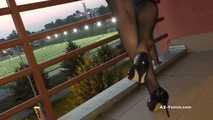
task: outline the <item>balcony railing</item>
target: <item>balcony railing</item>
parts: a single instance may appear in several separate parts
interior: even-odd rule
[[[17,113],[22,111],[35,105],[40,102],[42,102],[44,107],[43,107],[46,113],[47,120],[55,120],[57,119],[52,106],[50,102],[50,97],[67,88],[74,84],[79,83],[80,81],[90,77],[105,69],[110,67],[115,64],[124,59],[128,56],[126,52],[119,55],[108,61],[97,66],[78,76],[58,85],[53,88],[49,90],[45,87],[44,80],[42,75],[42,71],[46,68],[65,60],[69,59],[74,58],[80,54],[96,48],[118,39],[119,39],[119,34],[114,35],[110,37],[96,43],[74,50],[56,58],[39,64],[36,61],[35,56],[33,52],[32,42],[45,38],[46,36],[61,32],[75,28],[79,28],[80,26],[88,24],[92,24],[98,21],[104,20],[112,18],[112,14],[109,14],[90,19],[84,20],[78,22],[73,24],[69,24],[62,26],[46,31],[29,35],[27,34],[20,12],[43,8],[73,2],[79,0],[51,0],[23,5],[16,5],[15,0],[7,0],[8,5],[9,7],[0,9],[0,16],[5,15],[11,15],[17,31],[20,37],[15,40],[8,40],[5,42],[0,43],[0,50],[14,47],[18,45],[23,47],[24,52],[29,63],[29,67],[22,70],[12,75],[0,79],[0,86],[7,84],[14,81],[19,78],[33,74],[34,79],[36,79],[35,83],[38,91],[38,95],[10,109],[0,114],[0,120],[4,120],[9,118]],[[156,42],[166,38],[169,34],[163,34],[156,38]],[[157,21],[160,22],[165,19],[162,17]]]

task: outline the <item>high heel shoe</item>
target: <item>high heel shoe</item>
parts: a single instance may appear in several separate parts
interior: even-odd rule
[[[169,95],[167,91],[161,87],[160,87],[154,91],[150,96],[150,101],[147,102],[147,103],[149,110],[154,112],[159,110],[161,107],[161,109],[165,109],[168,117],[170,117],[169,111],[168,109],[168,105]]]
[[[134,60],[134,64],[130,67],[128,74],[128,79],[133,80],[139,81],[137,82],[139,83],[144,83],[144,82],[146,78],[149,67],[148,55],[146,53],[142,52],[135,56]]]

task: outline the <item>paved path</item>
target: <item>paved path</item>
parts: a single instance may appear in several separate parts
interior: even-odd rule
[[[168,104],[177,106],[182,105],[188,105],[192,106],[192,109],[186,110],[170,110],[171,116],[170,118],[167,118],[166,113],[162,111],[155,113],[149,111],[146,106],[146,101],[148,97],[148,94],[145,88],[137,89],[127,96],[121,101],[99,117],[98,120],[213,120],[213,86],[213,44],[208,46],[208,43],[212,43],[213,39],[208,39],[208,35],[203,37],[193,37],[194,41],[190,41],[188,37],[187,42],[186,39],[179,42],[183,43],[190,44],[190,53],[184,58],[169,68],[158,76],[161,85],[166,88],[169,92],[171,96],[170,103]],[[200,38],[205,38],[204,45],[202,45],[202,39]],[[202,46],[206,46],[205,48]],[[207,41],[212,40],[209,42]]]

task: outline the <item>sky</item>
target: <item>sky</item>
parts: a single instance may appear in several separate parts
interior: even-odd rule
[[[83,7],[81,3],[83,3],[80,1],[76,1],[78,2],[74,2],[66,4],[56,6],[34,10],[20,13],[23,20],[25,26],[27,30],[32,31],[37,31],[43,29],[43,26],[51,21],[53,21],[58,18],[62,19],[71,14],[76,10],[80,10],[83,11]],[[10,15],[6,15],[4,16],[0,16],[0,38],[6,37],[15,27],[13,23],[12,19]],[[93,8],[98,7],[102,5],[106,5],[105,6],[108,4],[104,1],[106,0],[83,0],[83,2],[85,2],[88,8]],[[18,5],[36,2],[43,1],[47,1],[45,0],[16,0],[16,2]],[[7,5],[6,0],[0,0],[0,8],[7,7]]]

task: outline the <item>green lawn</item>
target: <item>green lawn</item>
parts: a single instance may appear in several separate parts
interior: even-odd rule
[[[37,62],[38,63],[42,63],[44,62],[52,59],[62,55],[65,53],[65,50],[67,46],[67,42],[62,42],[62,43],[51,45],[46,46],[38,49],[34,50],[34,54],[36,58]],[[26,61],[26,57],[25,59],[24,54],[23,56],[22,54],[20,59],[20,55],[19,57],[11,57],[11,58],[0,62],[0,78],[4,76],[6,76],[14,73],[16,68],[18,67],[22,57],[25,63]],[[111,33],[110,33],[94,36],[82,39],[77,40],[73,41],[80,46],[83,47],[101,40],[103,40],[103,39],[116,34],[118,32],[113,32]],[[56,67],[55,65],[54,67]]]

